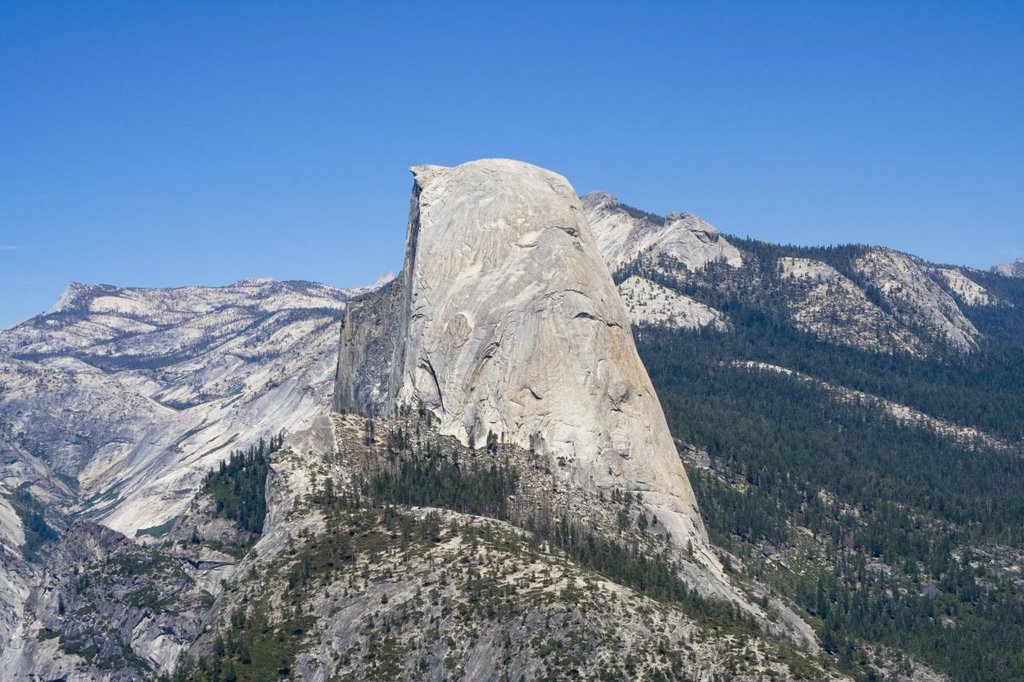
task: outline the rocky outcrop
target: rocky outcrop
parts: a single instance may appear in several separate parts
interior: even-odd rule
[[[516,466],[535,461],[535,454],[507,443],[475,452],[451,437],[437,435],[430,414],[414,412],[407,416],[375,419],[377,436],[367,434],[365,418],[350,413],[315,419],[309,431],[291,435],[274,457],[267,485],[268,515],[261,540],[241,561],[218,599],[220,633],[225,640],[249,639],[252,652],[272,645],[285,632],[296,655],[289,664],[295,676],[308,680],[369,679],[532,679],[656,677],[710,680],[726,675],[731,679],[793,679],[797,675],[779,656],[777,641],[751,629],[742,649],[703,618],[688,614],[678,602],[651,599],[633,586],[613,582],[571,560],[548,544],[531,545],[528,532],[505,521],[435,508],[390,506],[384,518],[379,507],[332,509],[321,494],[328,479],[336,492],[411,453],[431,450],[433,458],[455,458],[464,472],[488,468],[491,455]],[[538,466],[524,466],[513,504],[536,503],[535,495],[557,495],[556,508],[566,503],[574,521],[589,529],[596,519],[577,507],[582,496],[550,489],[552,482]],[[837,679],[798,654],[786,660],[812,666],[818,678]],[[614,516],[621,504],[607,500],[591,513]],[[661,542],[635,527],[625,532],[637,542]],[[399,429],[412,439],[398,452],[393,436]],[[244,614],[245,629],[234,629],[227,614]],[[424,538],[420,530],[432,516],[437,528]],[[248,623],[274,623],[274,627],[253,627]],[[741,655],[745,661],[742,671],[735,669]]]
[[[932,268],[931,272],[937,276],[940,282],[961,301],[964,305],[974,307],[998,305],[996,304],[1002,303],[985,288],[971,279],[960,270],[955,268]]]
[[[724,262],[734,268],[743,264],[742,254],[711,225],[697,216],[688,213],[672,214],[665,218],[633,209],[619,203],[615,197],[605,193],[596,192],[585,195],[581,201],[600,251],[611,271],[615,273],[634,264],[642,258],[653,263],[666,258],[691,270],[701,270],[712,262]]]
[[[328,412],[337,358],[337,326],[348,292],[313,283],[245,280],[230,286],[148,289],[72,284],[51,311],[0,333],[0,475],[10,484],[70,481],[75,490],[67,490],[62,503],[132,537],[140,530],[160,526],[184,511],[200,484],[202,474],[231,452],[284,429],[305,428],[316,414]]]
[[[778,258],[778,272],[783,286],[781,300],[796,327],[827,341],[875,352],[926,355],[943,348],[972,353],[982,336],[959,307],[993,306],[1002,303],[960,269],[935,267],[886,248],[869,248],[847,265],[788,255]],[[681,297],[708,286],[725,292],[743,290],[746,298],[758,301],[776,280],[771,276],[764,280],[758,253],[744,253],[699,217],[684,213],[663,217],[621,204],[614,196],[600,192],[586,194],[581,201],[601,252],[617,280],[639,276],[675,281]],[[631,284],[626,290],[627,304],[634,315],[667,308],[665,292],[673,287],[657,289]],[[681,328],[700,326],[670,323],[665,314],[648,315],[645,324]],[[727,269],[707,269],[711,263],[724,263]],[[993,269],[1012,275],[1012,265]],[[763,245],[754,251],[772,251],[771,245]],[[710,319],[704,310],[701,319]]]
[[[71,525],[45,552],[41,564],[32,564],[33,584],[17,615],[18,629],[4,645],[0,659],[0,674],[5,679],[125,680],[155,679],[158,670],[169,670],[178,655],[202,633],[211,596],[198,587],[195,580],[172,559],[158,551],[138,545],[115,531],[88,522]]]
[[[786,288],[785,303],[794,325],[826,341],[870,351],[887,353],[902,352],[918,355],[923,354],[925,345],[918,337],[901,326],[896,319],[870,299],[863,289],[833,267],[818,260],[786,256],[778,259],[778,275]]]
[[[687,477],[676,452],[659,403],[632,341],[630,321],[574,191],[565,178],[528,164],[505,160],[484,160],[449,168],[418,166],[413,169],[415,179],[404,268],[392,288],[367,297],[344,321],[336,396],[338,407],[389,415],[400,405],[424,407],[439,418],[441,432],[471,444],[483,444],[489,433],[544,455],[565,480],[588,491],[626,490],[640,493],[648,510],[658,517],[677,542],[707,548],[707,539]],[[367,371],[360,359],[374,356],[375,344],[387,357],[374,357],[377,369]],[[381,369],[389,361],[398,370],[389,374]],[[400,314],[386,322],[396,305]],[[397,332],[396,343],[385,337]]]
[[[869,351],[924,356],[939,348],[951,348],[960,352],[973,352],[981,335],[957,304],[958,299],[965,306],[993,305],[999,302],[988,291],[955,269],[932,267],[911,257],[886,249],[872,247],[851,260],[851,272],[844,274],[831,265],[815,259],[786,256],[778,258],[777,274],[784,287],[783,299],[795,326],[824,340]]]
[[[935,339],[960,352],[969,352],[976,349],[980,333],[959,308],[953,298],[928,276],[923,263],[916,259],[887,249],[878,248],[870,250],[854,262],[854,267],[881,295],[890,305],[896,318],[910,329],[927,338]]]
[[[1017,258],[1014,262],[993,266],[990,271],[1010,277],[1024,277],[1024,258]]]
[[[639,326],[646,325],[676,329],[697,329],[708,327],[725,332],[729,327],[723,313],[698,301],[643,277],[631,276],[618,285],[618,290],[634,324]]]

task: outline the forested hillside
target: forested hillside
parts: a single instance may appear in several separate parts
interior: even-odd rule
[[[617,276],[621,280],[634,271],[724,312],[735,327],[734,333],[719,335],[712,343],[690,344],[710,362],[732,359],[762,361],[796,370],[829,382],[875,395],[966,426],[972,426],[1018,443],[1024,438],[1024,315],[1024,281],[976,271],[971,273],[1004,302],[1001,306],[965,307],[965,313],[983,334],[978,351],[967,354],[934,346],[924,358],[906,353],[880,353],[828,342],[793,326],[788,309],[794,292],[782,282],[778,272],[778,258],[797,252],[804,258],[818,259],[854,276],[849,263],[866,248],[856,246],[814,249],[782,247],[761,242],[737,240],[747,258],[745,268],[737,270],[721,264],[711,264],[704,271],[693,273],[664,262],[653,268],[641,263]],[[880,305],[892,307],[879,296]],[[672,339],[658,338],[671,346]],[[644,329],[639,336],[651,334]]]
[[[870,665],[879,646],[901,651],[959,680],[1024,679],[1024,582],[1019,575],[1024,548],[1024,281],[971,271],[970,276],[1001,301],[997,306],[963,306],[982,337],[975,351],[964,353],[935,347],[927,354],[873,352],[826,341],[793,325],[790,310],[792,291],[779,276],[778,258],[793,257],[823,261],[852,280],[859,276],[852,264],[866,247],[799,249],[733,239],[745,256],[742,270],[713,263],[700,273],[641,263],[616,278],[638,273],[726,313],[732,330],[674,331],[649,327],[637,328],[638,344],[677,440],[690,445],[687,467],[713,540],[737,555],[736,570],[764,580],[798,604],[844,669],[868,679],[879,672]],[[957,438],[924,422],[900,417],[911,408],[986,438]]]

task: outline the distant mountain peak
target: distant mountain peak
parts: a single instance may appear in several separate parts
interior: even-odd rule
[[[592,192],[582,197],[581,202],[601,252],[613,273],[634,265],[642,258],[654,261],[665,258],[675,261],[692,270],[701,270],[712,262],[722,261],[733,267],[741,266],[743,261],[739,250],[721,236],[714,226],[692,213],[671,213],[664,217],[622,204],[612,195],[601,192]]]
[[[1021,257],[1010,263],[1001,264],[993,266],[989,270],[995,273],[1010,277],[1024,277],[1024,257]]]
[[[599,191],[594,191],[582,196],[580,199],[584,209],[588,211],[604,206],[618,205],[619,201],[616,197],[608,193]]]
[[[81,307],[86,299],[90,298],[98,293],[111,290],[116,288],[110,285],[100,284],[86,284],[75,281],[71,281],[58,299],[51,308],[46,311],[46,314],[52,314],[69,311]]]

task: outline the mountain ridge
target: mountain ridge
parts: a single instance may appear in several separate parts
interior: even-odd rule
[[[159,470],[173,470],[177,461],[197,475],[242,431],[245,442],[270,435],[292,419],[301,424],[330,382],[331,351],[346,292],[306,282],[278,283],[262,280],[246,280],[226,287],[118,288],[107,285],[72,285],[55,312],[36,317],[0,334],[0,350],[5,360],[4,393],[0,407],[22,448],[51,450],[48,458],[58,474],[80,479],[83,511],[103,517],[106,493],[122,488],[128,478],[151,490],[133,513],[117,512],[107,522],[130,535],[137,529],[161,524],[186,501],[167,494],[167,485],[152,487]],[[28,410],[28,414],[49,414],[29,428],[23,418],[15,416]],[[288,413],[270,419],[268,412],[277,399]],[[85,392],[73,399],[68,391],[78,386]],[[308,335],[318,340],[306,347],[302,339]]]
[[[637,674],[748,679],[888,670],[900,679],[944,679],[904,654],[876,648],[854,665],[844,641],[796,573],[785,573],[814,542],[829,547],[831,527],[801,517],[787,545],[759,526],[722,526],[747,507],[722,511],[733,485],[754,506],[767,473],[762,463],[740,463],[742,439],[727,453],[690,428],[679,377],[818,391],[825,421],[859,411],[890,426],[945,454],[958,447],[984,461],[995,443],[1012,457],[1014,431],[958,411],[953,392],[933,404],[908,386],[905,397],[881,391],[841,365],[878,363],[884,380],[910,366],[986,366],[1011,344],[1023,298],[1006,277],[922,261],[881,247],[801,248],[759,244],[730,237],[689,213],[665,218],[620,205],[610,194],[577,196],[562,176],[489,160],[463,170],[417,166],[405,270],[362,291],[253,278],[223,287],[152,289],[72,284],[50,312],[0,333],[0,601],[0,640],[18,643],[0,654],[0,670],[119,679],[173,669],[206,681],[231,668],[245,680],[262,671],[326,680],[329,674],[442,676],[495,671],[494,650],[522,674]],[[512,338],[552,310],[567,318],[565,329],[627,337],[638,369],[629,383],[586,378],[598,397],[649,394],[666,403],[671,459],[687,470],[713,514],[715,548],[699,534],[680,533],[656,493],[659,475],[633,486],[627,470],[647,449],[593,464],[624,467],[610,485],[580,484],[577,456],[549,445],[578,438],[516,438],[509,424],[528,424],[539,412],[502,412],[510,370],[488,375],[488,365],[527,368],[566,343],[558,330],[524,359],[502,359],[509,342],[488,336],[495,318]],[[501,619],[517,609],[538,609],[564,640],[590,656],[552,657],[538,619]],[[238,527],[227,512],[248,494],[261,496],[267,510],[261,533]],[[208,470],[229,478],[257,460],[266,468],[264,488],[209,488]],[[883,588],[945,594],[949,578],[915,575]],[[805,498],[808,507],[846,504],[867,518],[869,513],[824,487]],[[571,394],[525,382],[526,406]],[[707,365],[672,367],[679,352],[712,357]],[[633,608],[652,613],[661,631],[630,617]],[[428,486],[441,474],[466,498]],[[961,546],[958,556],[977,557],[992,547]],[[551,291],[516,284],[518,278],[551,284]],[[896,577],[913,574],[909,564],[884,568]],[[745,654],[719,627],[741,633]],[[813,364],[835,350],[839,367]],[[851,552],[860,541],[851,534],[838,546]],[[814,634],[788,608],[798,603]],[[693,413],[719,418],[698,400]],[[513,583],[533,602],[509,597]],[[516,258],[545,251],[532,266]],[[762,337],[780,348],[748,347]],[[799,570],[814,576],[818,564],[800,563]],[[332,403],[350,413],[325,416]],[[438,260],[452,243],[466,246]],[[607,555],[587,555],[589,541]],[[726,583],[747,592],[730,598]],[[78,570],[99,582],[83,586]],[[497,287],[483,273],[501,272]],[[982,379],[970,394],[991,389]]]
[[[927,355],[943,348],[970,354],[976,347],[981,335],[960,307],[1006,304],[971,279],[972,269],[935,266],[915,257],[886,248],[851,245],[826,248],[769,245],[781,255],[793,252],[771,264],[752,262],[743,252],[759,242],[721,235],[713,226],[690,214],[661,217],[620,204],[612,195],[599,192],[586,195],[582,201],[605,257],[620,282],[631,276],[673,278],[684,287],[708,279],[707,268],[720,263],[729,266],[719,271],[742,286],[752,289],[766,279],[785,289],[787,279],[793,291],[785,292],[790,323],[805,331],[843,343],[870,350]],[[841,272],[833,265],[798,254],[841,253],[859,251],[844,263]]]
[[[1019,258],[1010,263],[996,265],[991,267],[989,270],[995,273],[1010,277],[1024,277],[1024,258]]]

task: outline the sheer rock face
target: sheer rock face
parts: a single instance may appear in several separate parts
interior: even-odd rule
[[[342,325],[337,377],[334,394],[335,410],[351,410],[367,415],[376,415],[395,402],[392,387],[398,385],[394,374],[397,369],[396,354],[401,349],[399,330],[396,320],[402,318],[405,288],[399,280],[394,280],[378,291],[351,300]]]
[[[468,443],[483,444],[489,432],[546,456],[554,474],[589,491],[619,489],[641,492],[645,506],[667,527],[676,543],[706,546],[706,536],[687,477],[677,454],[660,405],[633,343],[629,319],[572,186],[561,176],[527,164],[505,160],[483,160],[451,168],[415,166],[405,269],[393,285],[350,305],[343,328],[336,399],[337,408],[387,415],[398,405],[423,406],[439,417],[441,431]],[[386,356],[373,359],[377,369],[364,369],[373,344]]]

